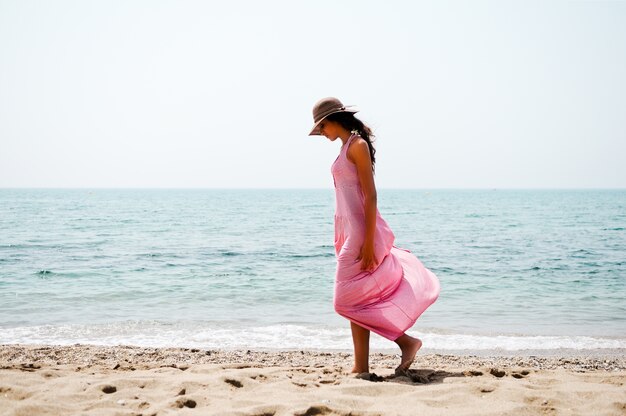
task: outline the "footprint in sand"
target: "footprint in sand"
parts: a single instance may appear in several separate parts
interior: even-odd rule
[[[24,363],[18,368],[22,371],[34,372],[36,370],[41,368],[41,366],[37,364],[31,363]]]
[[[105,385],[100,388],[102,392],[103,392],[106,394],[111,394],[116,392],[117,390],[118,389],[114,386],[110,385]]]
[[[336,380],[334,379],[330,379],[326,378],[328,379],[320,379],[319,378],[318,383],[323,384],[336,384]]]
[[[310,406],[306,411],[302,412],[295,413],[295,416],[303,416],[324,415],[335,414],[332,409],[329,408],[325,406]]]
[[[178,398],[174,404],[175,407],[181,408],[186,407],[191,408],[195,408],[197,404],[194,400],[186,398]]]
[[[242,388],[243,386],[243,385],[240,381],[233,379],[225,379],[224,381],[229,384],[237,388]]]
[[[506,375],[506,372],[502,370],[496,369],[498,368],[491,368],[490,370],[490,374],[498,378],[501,378]]]

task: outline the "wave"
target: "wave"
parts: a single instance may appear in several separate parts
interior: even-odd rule
[[[193,322],[126,321],[95,325],[50,325],[1,328],[0,344],[34,344],[57,345],[85,344],[106,345],[133,345],[147,347],[191,347],[213,349],[280,349],[351,350],[352,344],[349,329],[336,327],[302,324],[278,324],[262,326],[238,325],[221,322]],[[626,338],[610,338],[583,336],[516,335],[498,334],[491,335],[448,333],[434,330],[423,332],[409,331],[409,334],[421,338],[427,350],[465,352],[469,353],[492,350],[509,351],[536,350],[543,351],[564,349],[577,350],[614,349],[626,349]],[[394,343],[374,335],[371,340],[371,348],[383,350],[396,348]]]

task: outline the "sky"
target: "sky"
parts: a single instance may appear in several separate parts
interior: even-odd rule
[[[333,96],[360,109],[357,116],[373,128],[375,135],[377,188],[626,188],[626,1],[337,1],[188,1],[0,0],[0,188],[333,188],[330,167],[342,143],[307,135],[312,125],[312,107],[319,98]]]

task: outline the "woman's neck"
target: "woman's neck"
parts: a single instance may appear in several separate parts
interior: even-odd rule
[[[342,140],[343,144],[341,145],[345,145],[349,139],[352,135],[352,134],[350,131],[346,130],[342,130],[339,135],[339,138]]]

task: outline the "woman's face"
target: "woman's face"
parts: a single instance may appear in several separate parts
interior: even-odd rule
[[[335,121],[323,120],[319,125],[320,130],[321,134],[327,138],[332,141],[336,140],[340,134],[341,125]]]

